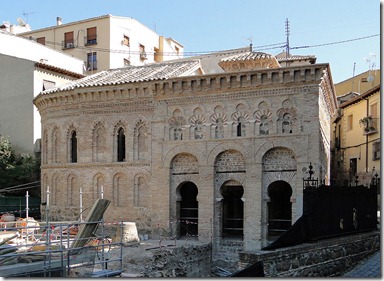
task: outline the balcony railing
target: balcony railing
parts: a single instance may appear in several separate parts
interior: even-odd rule
[[[68,49],[75,48],[75,45],[73,41],[62,41],[62,49]]]
[[[84,45],[87,46],[92,45],[96,45],[97,43],[97,36],[85,36],[84,39]]]
[[[377,129],[377,119],[379,118],[374,118],[370,116],[368,116],[359,120],[359,122],[363,129],[363,133],[364,135],[368,135],[373,134],[378,132]]]

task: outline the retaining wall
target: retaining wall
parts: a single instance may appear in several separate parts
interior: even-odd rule
[[[265,277],[333,277],[340,276],[353,267],[361,260],[371,255],[380,249],[380,231],[374,231],[372,232],[352,235],[309,243],[287,248],[278,249],[271,251],[266,251],[244,252],[239,253],[239,269],[243,269],[256,262],[261,261],[263,262]]]

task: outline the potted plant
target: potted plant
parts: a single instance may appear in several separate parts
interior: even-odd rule
[[[373,122],[373,117],[369,115],[359,120],[359,123],[363,126],[365,134],[366,133],[371,132],[371,131],[375,131],[375,128]]]

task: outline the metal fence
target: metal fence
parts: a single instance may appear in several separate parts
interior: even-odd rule
[[[326,185],[313,178],[312,164],[310,166],[309,177],[303,180],[303,215],[284,233],[268,246],[263,248],[263,250],[268,250],[296,245],[307,242],[315,241],[327,238],[352,234],[362,232],[376,230],[378,229],[378,190],[380,186],[380,178],[374,177],[370,185],[366,186],[358,184],[358,179],[356,176],[355,185]]]

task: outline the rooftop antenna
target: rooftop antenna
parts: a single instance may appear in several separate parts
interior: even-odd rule
[[[253,48],[252,39],[253,41],[252,37],[253,36],[245,38],[243,38],[250,42],[250,46],[249,44],[250,48],[250,52],[252,52]]]
[[[289,42],[290,28],[289,21],[287,17],[286,19],[285,25],[286,37],[286,57],[287,59],[290,55],[289,53],[290,51]]]
[[[372,63],[372,60],[375,60],[376,56],[376,54],[375,53],[371,53],[370,52],[369,57],[363,59],[369,64],[369,73],[367,79],[368,82],[372,82],[374,80],[374,76],[371,73],[373,69],[374,71],[375,66],[375,62],[373,61]]]
[[[351,93],[352,92],[353,92],[354,87],[354,83],[355,71],[356,62],[354,62],[353,69],[352,85]]]
[[[25,23],[29,22],[28,21],[28,15],[33,14],[38,12],[23,12],[23,16],[25,17]]]

